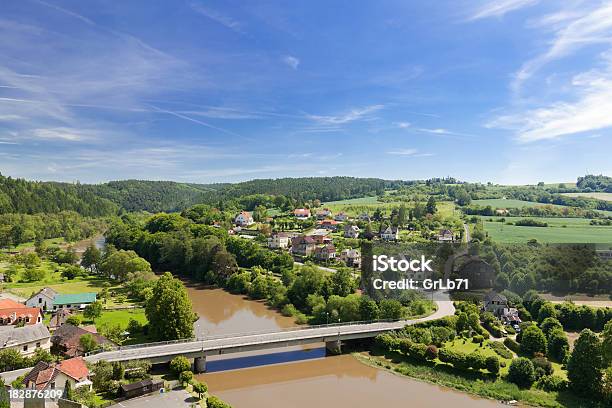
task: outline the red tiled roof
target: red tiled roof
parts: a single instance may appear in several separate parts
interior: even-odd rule
[[[20,318],[24,319],[28,317],[30,318],[29,324],[34,324],[38,323],[38,318],[40,315],[40,309],[36,308],[24,307],[18,307],[16,308],[8,308],[0,309],[0,318],[5,319],[10,318],[12,319],[14,315],[15,320]]]
[[[308,209],[295,209],[294,211],[294,215],[308,215],[310,214],[310,210]]]
[[[27,306],[21,303],[15,301],[11,299],[1,299],[0,302],[0,309],[11,309],[22,308],[26,308]]]
[[[85,362],[82,357],[77,357],[66,360],[59,363],[59,370],[65,374],[77,380],[81,380],[88,377],[89,372]]]

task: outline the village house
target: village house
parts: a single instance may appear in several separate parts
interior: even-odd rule
[[[507,209],[503,208],[504,209],[500,208],[495,210],[495,214],[498,215],[503,216],[508,215],[509,211]]]
[[[247,211],[242,211],[236,216],[234,221],[236,225],[243,227],[247,227],[253,224],[255,222],[251,213]]]
[[[448,229],[441,229],[438,234],[436,239],[440,242],[453,242],[454,240],[454,235],[452,231]]]
[[[29,307],[23,304],[10,299],[0,299],[0,325],[34,325],[42,322],[42,311],[37,307]]]
[[[299,209],[295,209],[294,212],[293,211],[295,217],[300,220],[308,219],[311,215],[310,211],[309,209],[301,208]]]
[[[349,267],[359,268],[361,265],[361,256],[359,250],[350,248],[348,248],[341,251],[340,255],[340,259]]]
[[[273,233],[268,239],[268,247],[272,249],[283,249],[288,247],[289,245],[289,235],[285,233]]]
[[[66,357],[73,357],[83,355],[85,351],[80,343],[80,338],[85,335],[90,334],[93,338],[98,346],[113,346],[116,344],[96,332],[95,328],[88,330],[85,329],[87,328],[79,327],[66,323],[57,328],[51,337],[51,345],[55,353],[59,353]]]
[[[348,216],[347,214],[343,212],[339,212],[334,216],[334,220],[340,222],[344,222],[348,220]]]
[[[346,225],[344,229],[344,237],[346,238],[350,238],[354,239],[358,238],[360,233],[360,229],[358,226],[354,225]]]
[[[51,346],[50,339],[50,334],[46,326],[42,322],[34,325],[27,325],[22,327],[12,326],[0,326],[0,349],[12,348],[19,351],[24,356],[28,356],[33,355],[38,348],[49,351]]]
[[[315,249],[316,245],[315,241],[313,237],[307,236],[300,236],[292,238],[291,243],[291,252],[292,254],[304,257],[312,255]]]
[[[317,234],[309,236],[314,240],[315,244],[319,245],[324,244],[328,244],[332,243],[332,238],[326,235],[320,234]]]
[[[316,212],[316,216],[318,220],[322,220],[328,218],[332,216],[332,214],[331,210],[327,208],[322,208],[324,209],[321,209]]]
[[[62,309],[79,310],[84,309],[88,305],[96,301],[97,294],[94,292],[83,292],[85,293],[69,294],[58,294],[54,297],[53,302],[53,309],[54,311]]]
[[[316,259],[323,261],[328,261],[336,258],[336,249],[334,245],[332,244],[326,244],[328,245],[319,246],[315,248],[314,255]]]
[[[496,316],[500,317],[504,308],[508,308],[508,302],[506,297],[494,291],[490,291],[492,292],[488,292],[484,298],[484,311],[489,312]]]
[[[33,368],[24,378],[23,382],[26,388],[40,390],[60,388],[64,388],[67,381],[73,389],[82,387],[86,387],[91,390],[93,384],[89,379],[89,371],[85,362],[82,357],[77,357],[55,363],[49,363],[42,361],[36,364]]]
[[[48,326],[49,330],[53,331],[65,324],[69,317],[73,315],[73,314],[70,310],[66,309],[62,309],[58,311],[50,318]]]
[[[53,301],[57,293],[56,291],[51,288],[45,287],[39,291],[31,297],[26,301],[26,305],[30,307],[37,307],[45,311],[51,310],[53,307]]]
[[[380,238],[385,241],[395,241],[399,240],[399,229],[396,227],[389,226],[380,233]]]
[[[339,222],[329,219],[324,219],[326,220],[319,221],[318,224],[319,227],[325,229],[332,231],[336,231],[337,230],[339,226]]]
[[[363,213],[359,216],[359,220],[362,221],[366,222],[370,222],[370,217],[366,211],[365,213]]]

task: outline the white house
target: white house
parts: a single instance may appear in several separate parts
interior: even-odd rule
[[[268,247],[274,249],[283,248],[287,248],[289,245],[289,235],[285,233],[276,233],[269,237],[268,240]]]
[[[304,208],[294,209],[294,215],[297,219],[301,219],[301,220],[309,218],[311,215],[310,210]]]
[[[340,258],[343,262],[345,262],[347,266],[352,267],[359,268],[361,264],[361,256],[359,250],[350,248],[348,248],[341,251]]]
[[[380,233],[380,238],[385,241],[394,241],[399,240],[399,229],[396,227],[392,227],[390,226]]]
[[[26,306],[31,307],[35,307],[39,308],[44,311],[51,310],[53,309],[53,302],[57,292],[51,288],[45,287],[31,297],[26,301]]]
[[[46,326],[42,322],[34,325],[28,325],[21,327],[13,326],[0,326],[0,349],[11,348],[19,351],[24,356],[29,356],[34,354],[36,350],[40,348],[49,351],[51,346],[50,338],[50,334]]]
[[[347,238],[351,238],[355,239],[359,237],[360,229],[358,226],[354,225],[347,225],[344,230],[344,237]]]
[[[247,211],[241,211],[235,218],[235,224],[243,227],[251,225],[254,223],[254,220],[251,213]]]

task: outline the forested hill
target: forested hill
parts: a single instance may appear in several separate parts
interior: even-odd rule
[[[77,184],[40,182],[35,182],[5,177],[0,174],[0,214],[9,213],[55,213],[68,210],[75,211],[85,216],[102,216],[114,214],[118,211],[118,206],[114,203],[97,195],[86,186]]]
[[[334,177],[315,177],[268,179],[259,179],[221,186],[210,192],[206,198],[210,200],[234,198],[246,195],[258,194],[283,195],[298,200],[309,200],[318,199],[322,201],[331,201],[362,197],[370,195],[380,195],[387,189],[392,189],[413,182],[394,181],[372,178],[360,178],[340,176]]]

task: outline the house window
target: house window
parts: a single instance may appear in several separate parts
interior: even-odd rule
[[[38,302],[39,304],[42,303],[42,298],[38,298]]]
[[[51,382],[50,387],[51,389],[55,389],[56,384],[55,382]]]
[[[28,351],[28,345],[24,345],[23,348],[24,353],[26,351]]]
[[[40,348],[41,347],[41,343],[39,342],[36,343],[36,348]]]

